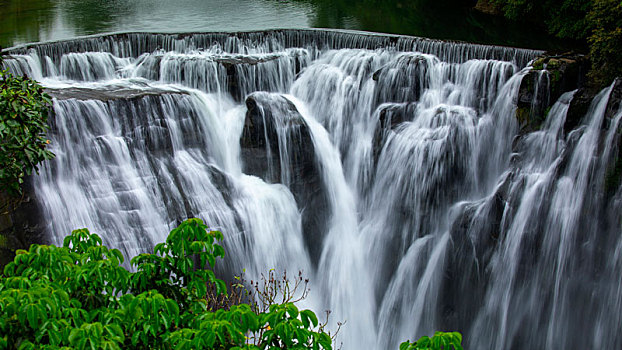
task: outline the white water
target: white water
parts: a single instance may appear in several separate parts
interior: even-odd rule
[[[603,191],[608,164],[617,150],[620,111],[610,122],[603,117],[610,91],[603,91],[595,100],[580,127],[566,136],[563,129],[572,93],[564,94],[550,112],[541,130],[516,138],[515,101],[525,72],[513,62],[488,59],[491,49],[447,43],[429,47],[440,54],[400,51],[393,47],[376,49],[342,48],[354,42],[363,47],[381,42],[376,38],[333,37],[321,32],[323,46],[286,47],[277,40],[216,42],[209,47],[185,38],[151,51],[127,43],[102,41],[100,52],[71,53],[71,45],[46,46],[5,62],[14,71],[36,77],[55,94],[50,149],[58,155],[34,180],[50,239],[58,243],[72,228],[87,227],[130,256],[148,250],[181,220],[194,215],[224,233],[227,257],[222,271],[239,274],[243,269],[252,280],[271,269],[301,271],[312,280],[310,298],[304,304],[319,313],[332,309],[331,322],[346,321],[338,339],[345,349],[395,349],[401,341],[441,330],[461,330],[470,349],[498,349],[616,347],[622,340],[617,329],[622,311],[620,217],[621,189],[607,197]],[[239,143],[253,127],[249,114],[257,113],[265,128],[257,131],[266,145],[251,152]],[[255,104],[255,110],[241,103],[247,95]]]

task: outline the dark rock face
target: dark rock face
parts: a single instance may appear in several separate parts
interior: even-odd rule
[[[330,212],[328,197],[322,182],[320,169],[317,162],[312,138],[307,125],[293,103],[281,95],[260,92],[249,95],[246,100],[247,111],[243,134],[241,140],[241,156],[245,173],[257,176],[270,183],[281,183],[289,187],[302,213],[303,233],[313,262],[317,263],[319,259],[322,239],[326,230],[327,218]]]
[[[23,191],[24,191],[23,197],[17,198],[11,197],[4,192],[0,193],[0,269],[13,259],[16,249],[27,249],[32,243],[47,243],[44,233],[45,227],[35,194],[32,187],[30,179],[26,179]]]
[[[586,114],[592,102],[598,91],[585,87],[581,87],[575,94],[572,100],[567,114],[566,123],[564,126],[564,130],[568,132],[575,128],[580,124],[582,119]],[[614,82],[614,84],[605,113],[605,119],[612,119],[620,109],[620,105],[622,104],[622,78],[617,78]]]
[[[262,66],[272,62],[278,65],[278,60],[283,58],[278,55],[269,55],[261,57],[245,56],[224,57],[215,59],[215,62],[219,63],[226,71],[228,91],[235,101],[239,102],[243,101],[247,93],[251,91],[267,91],[271,92],[276,90],[267,83],[249,73],[249,68],[262,69]],[[297,75],[302,69],[305,64],[301,53],[295,53],[291,55],[294,62],[295,70],[294,74]],[[247,92],[249,83],[255,86]],[[264,69],[270,69],[270,67],[264,67]]]
[[[516,115],[519,122],[522,133],[538,130],[545,119],[550,108],[563,93],[584,87],[586,83],[586,75],[589,68],[589,63],[585,55],[571,54],[565,54],[556,56],[539,56],[532,64],[532,69],[522,80],[519,92]],[[572,129],[573,121],[570,117],[568,128]],[[585,113],[576,113],[581,115]]]
[[[622,78],[619,77],[614,81],[614,85],[612,90],[610,96],[605,115],[606,118],[613,118],[622,106]]]
[[[580,88],[574,95],[569,107],[567,114],[566,121],[564,125],[564,130],[566,134],[576,128],[581,122],[581,121],[586,114],[593,99],[596,94],[597,93],[586,88]]]
[[[605,178],[604,188],[605,194],[608,197],[614,196],[616,191],[622,182],[622,125],[618,124],[613,143],[614,147],[610,158],[608,161],[608,166]],[[622,78],[617,78],[614,82],[614,86],[610,96],[609,102],[604,116],[610,120],[616,116],[618,112],[622,111]],[[612,124],[610,127],[614,127]]]
[[[409,102],[407,103],[387,103],[378,107],[378,123],[374,132],[373,145],[373,149],[374,163],[377,163],[378,158],[386,140],[387,132],[393,129],[403,122],[412,120],[412,119],[415,114],[417,103],[413,102]]]
[[[391,129],[403,122],[412,120],[412,119],[415,114],[417,103],[409,102],[410,103],[396,104],[387,104],[380,108],[379,121],[379,126],[384,129],[388,128]]]
[[[431,68],[431,60],[423,55],[418,53],[407,53],[373,73],[372,79],[378,82],[378,86],[382,86],[382,89],[376,89],[375,102],[376,106],[388,102],[414,102],[419,100],[423,92],[430,85],[430,77],[428,73]]]

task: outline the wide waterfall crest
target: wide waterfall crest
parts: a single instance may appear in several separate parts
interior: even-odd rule
[[[39,80],[54,98],[50,132],[51,150],[58,156],[32,178],[48,239],[55,244],[74,228],[87,227],[103,236],[105,242],[131,256],[151,249],[173,227],[186,217],[197,216],[224,233],[227,256],[218,273],[228,276],[245,271],[249,279],[271,269],[304,272],[311,280],[311,294],[305,305],[319,312],[332,309],[331,322],[346,321],[337,339],[345,349],[396,349],[399,343],[438,330],[462,331],[466,347],[475,349],[574,348],[620,348],[622,245],[620,233],[622,190],[614,165],[620,156],[622,110],[610,112],[613,86],[600,93],[576,129],[569,130],[567,116],[575,92],[564,93],[535,132],[520,130],[516,115],[518,91],[530,68],[524,66],[541,52],[400,36],[325,30],[277,30],[264,32],[159,34],[122,33],[22,46],[8,50],[3,65],[16,74],[25,74]],[[544,89],[549,75],[540,73],[533,88]]]

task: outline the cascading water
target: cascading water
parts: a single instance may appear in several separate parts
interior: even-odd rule
[[[396,36],[304,30],[230,34],[116,34],[12,49],[3,64],[14,72],[35,77],[55,96],[50,134],[55,157],[33,180],[50,241],[56,243],[73,228],[86,227],[102,235],[107,244],[122,249],[127,256],[147,251],[181,220],[195,215],[224,233],[227,253],[222,273],[245,273],[251,278],[270,269],[303,270],[313,283],[307,307],[333,310],[332,321],[347,321],[338,337],[344,349],[395,349],[400,342],[439,330],[461,330],[467,349],[620,348],[622,245],[622,189],[611,165],[618,158],[622,110],[606,116],[612,87],[598,94],[578,129],[565,134],[565,121],[573,91],[559,98],[539,131],[520,133],[515,115],[516,100],[527,62],[539,52]],[[537,82],[549,80],[544,72]]]

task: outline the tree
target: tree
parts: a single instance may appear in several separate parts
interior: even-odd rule
[[[589,27],[587,23],[586,15],[592,6],[592,0],[492,0],[491,2],[501,9],[507,18],[518,20],[523,18],[527,18],[531,21],[542,23],[547,28],[549,32],[561,38],[576,39],[585,39],[589,33]]]
[[[407,341],[402,343],[399,348],[399,350],[463,350],[462,343],[462,337],[460,333],[456,332],[435,332],[434,336],[430,338],[431,337],[424,336],[415,342],[411,343]]]
[[[21,186],[26,175],[30,175],[33,171],[38,171],[37,165],[42,161],[53,158],[53,153],[46,149],[50,141],[46,139],[45,134],[48,128],[47,120],[50,98],[43,92],[43,88],[36,82],[26,77],[18,77],[14,76],[6,70],[2,70],[0,74],[0,191],[5,191],[12,195],[21,194],[22,190]]]
[[[226,294],[226,286],[212,271],[217,258],[224,256],[224,250],[217,242],[223,239],[221,232],[208,230],[200,219],[189,219],[171,232],[165,243],[157,244],[153,254],[141,254],[130,260],[137,272],[130,272],[122,266],[124,259],[120,251],[104,246],[100,237],[85,229],[77,230],[65,238],[63,246],[32,245],[28,251],[18,251],[14,261],[6,266],[0,280],[0,349],[57,349],[70,347],[77,349],[262,349],[270,348],[332,349],[332,340],[329,334],[323,331],[314,313],[309,310],[300,310],[292,303],[274,304],[265,312],[256,312],[249,304],[239,304],[213,310],[210,303],[217,296]]]
[[[622,2],[617,0],[490,0],[490,2],[503,12],[506,17],[516,20],[527,18],[531,21],[544,24],[548,31],[560,38],[580,40],[589,44],[590,57],[592,64],[592,68],[589,74],[596,86],[602,87],[611,83],[616,76],[622,76]]]
[[[228,297],[224,282],[216,277],[212,271],[217,258],[224,258],[224,249],[217,243],[224,238],[219,231],[209,231],[201,219],[189,219],[171,232],[164,243],[156,245],[153,254],[141,254],[130,260],[136,272],[129,272],[123,265],[124,259],[120,251],[104,246],[100,237],[85,229],[77,230],[65,238],[62,247],[43,245],[32,245],[28,251],[18,251],[14,260],[6,266],[0,278],[0,349],[245,349],[249,350],[270,349],[332,349],[332,339],[311,310],[299,310],[289,298],[264,308],[252,303],[223,303]],[[437,332],[433,338],[424,337],[412,344],[407,342],[400,346],[400,350],[462,350],[460,334]],[[268,293],[275,293],[279,283],[270,278],[268,282],[275,284],[267,286]],[[264,300],[275,301],[269,294]]]
[[[600,85],[608,85],[617,76],[622,76],[622,3],[618,0],[595,0],[594,5],[587,17],[591,30],[591,34],[588,39],[590,46],[590,55],[592,62],[593,68],[590,74]]]

